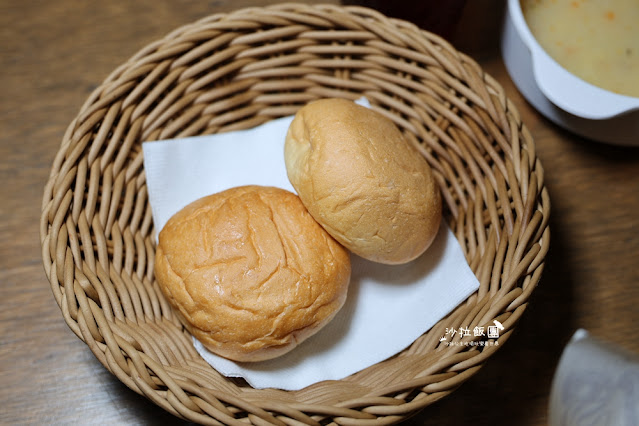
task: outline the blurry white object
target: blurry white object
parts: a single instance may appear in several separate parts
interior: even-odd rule
[[[603,142],[620,145],[639,146],[639,98],[617,94],[600,88],[584,81],[563,68],[543,50],[530,31],[523,16],[519,0],[508,0],[502,35],[501,49],[505,65],[511,77],[524,97],[541,113],[553,122],[584,137]]]
[[[639,421],[639,356],[625,351],[613,345],[591,337],[585,330],[578,330],[567,345],[562,355],[552,383],[549,412],[549,424],[553,426],[624,425],[637,425]]]

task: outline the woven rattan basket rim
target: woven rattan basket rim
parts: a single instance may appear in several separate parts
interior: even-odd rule
[[[400,20],[390,19],[371,9],[330,5],[307,5],[290,3],[213,15],[175,30],[162,39],[148,45],[117,69],[89,96],[65,134],[44,192],[40,228],[44,268],[66,323],[103,365],[127,386],[175,415],[201,424],[389,424],[399,422],[445,396],[471,377],[511,335],[541,276],[549,242],[548,220],[550,204],[533,140],[501,86],[470,59],[441,38]],[[446,217],[481,285],[477,292],[400,354],[342,380],[318,383],[299,391],[259,390],[220,375],[199,357],[183,327],[153,281],[154,232],[146,190],[140,142],[228,131],[256,126],[271,119],[291,114],[311,99],[336,96],[354,99],[367,96],[373,108],[390,117],[431,164],[446,203]],[[439,342],[447,328],[486,327],[496,320],[504,327],[498,338],[457,335],[453,341]]]

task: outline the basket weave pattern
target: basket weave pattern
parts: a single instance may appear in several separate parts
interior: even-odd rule
[[[390,424],[400,421],[453,391],[473,374],[509,338],[539,280],[549,245],[548,217],[550,205],[533,140],[501,87],[472,60],[438,37],[409,24],[364,8],[289,4],[214,15],[178,29],[146,47],[113,72],[89,97],[65,134],[44,192],[40,230],[45,270],[66,323],[104,365],[126,385],[177,416],[203,424],[345,424]],[[198,356],[188,335],[153,280],[155,233],[146,188],[141,142],[251,128],[274,118],[292,114],[310,100],[325,97],[358,98],[366,95],[373,108],[390,117],[431,164],[445,199],[445,217],[462,246],[467,260],[480,282],[479,291],[400,354],[340,381],[321,382],[299,391],[258,390],[219,374]],[[440,342],[447,329],[487,327],[496,319],[503,325],[498,339],[456,333],[452,341]]]

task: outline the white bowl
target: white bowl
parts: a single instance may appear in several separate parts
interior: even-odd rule
[[[553,122],[577,134],[593,140],[619,145],[639,146],[639,98],[621,95],[602,89],[583,80],[566,70],[546,53],[531,33],[524,18],[519,0],[508,0],[501,41],[501,49],[505,65],[512,79],[522,94],[536,109]]]

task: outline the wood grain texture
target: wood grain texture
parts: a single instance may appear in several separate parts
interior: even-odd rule
[[[0,309],[0,403],[0,424],[184,424],[127,388],[106,371],[87,348],[63,322],[43,270],[38,229],[43,188],[66,127],[90,92],[116,67],[141,48],[175,28],[207,15],[250,5],[266,5],[275,1],[211,1],[207,2],[153,1],[7,1],[0,3],[0,174]],[[458,390],[407,421],[406,425],[508,424],[545,425],[550,382],[563,347],[579,326],[615,345],[639,352],[639,341],[636,326],[639,322],[639,268],[637,262],[639,251],[639,149],[605,146],[577,137],[553,125],[533,110],[516,90],[503,65],[498,48],[498,30],[504,2],[481,0],[470,2],[454,39],[457,48],[470,54],[505,88],[535,139],[553,205],[551,219],[552,240],[542,280],[511,340],[470,380]]]

